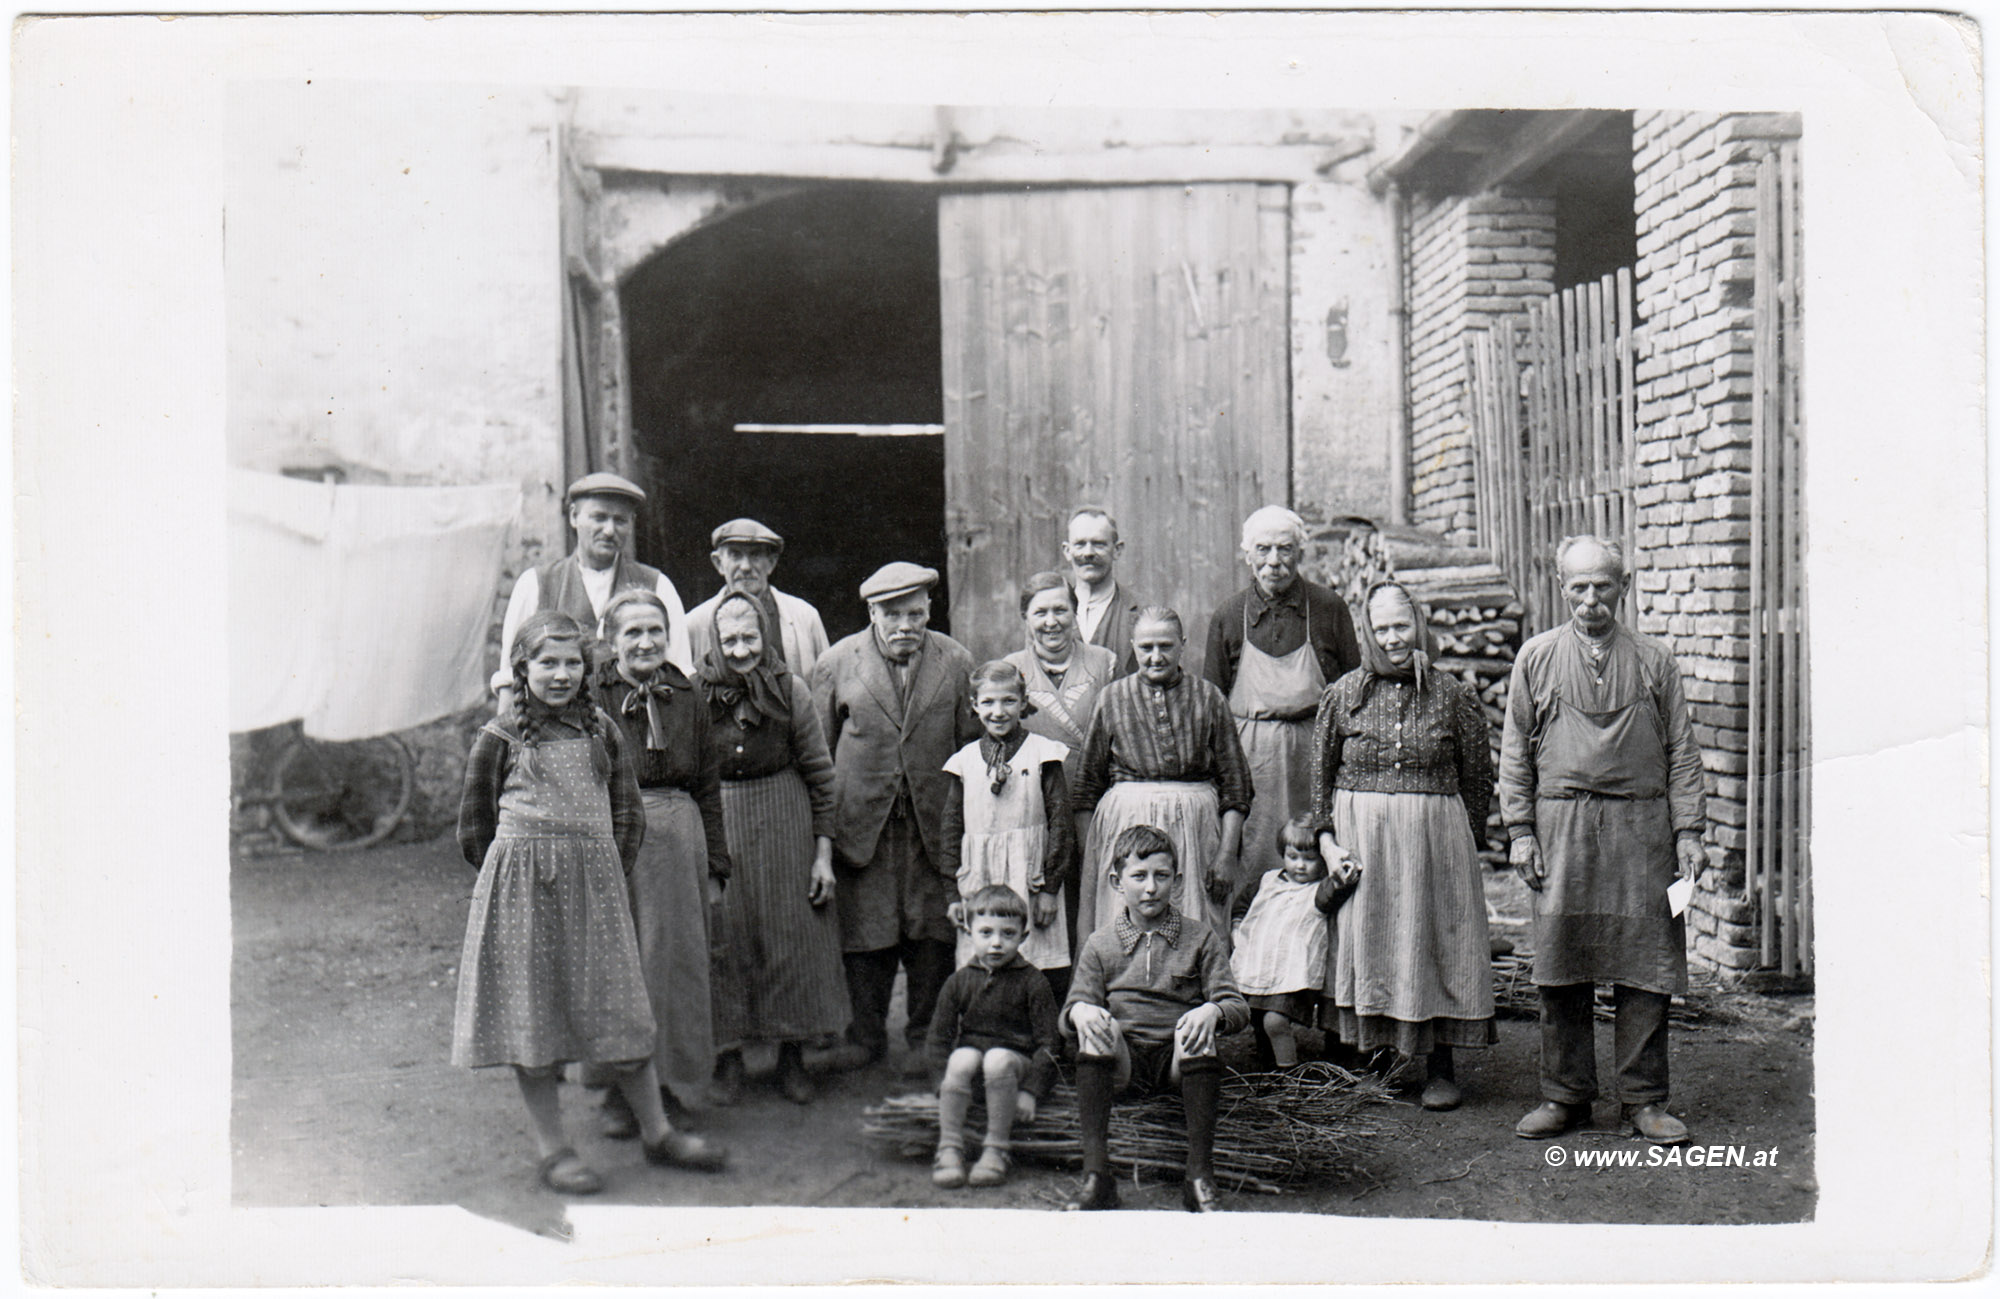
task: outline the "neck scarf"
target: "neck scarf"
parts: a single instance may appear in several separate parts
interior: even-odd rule
[[[1357,636],[1364,666],[1369,674],[1369,687],[1377,679],[1411,680],[1420,694],[1425,689],[1434,650],[1428,620],[1428,612],[1401,583],[1381,580],[1368,589],[1361,606],[1360,627]],[[1387,652],[1377,643],[1372,616],[1372,607],[1376,594],[1385,590],[1398,591],[1410,603],[1416,626],[1416,643],[1408,660],[1400,667],[1392,663]],[[1356,707],[1366,700],[1368,689],[1363,689]]]
[[[672,703],[675,685],[668,676],[671,665],[667,663],[644,682],[634,682],[614,669],[617,679],[630,690],[621,707],[623,716],[634,717],[643,708],[647,721],[646,749],[650,752],[664,751],[667,746],[664,710]]]
[[[1017,754],[1025,741],[1026,731],[1018,726],[1003,740],[996,740],[990,735],[982,735],[979,741],[980,754],[986,765],[991,793],[997,796],[1003,792],[1011,770],[1011,758]]]
[[[719,628],[711,626],[714,648],[704,654],[700,668],[700,677],[709,699],[728,708],[737,724],[745,730],[754,729],[766,718],[776,721],[788,721],[790,716],[788,696],[781,679],[786,670],[781,666],[772,666],[770,620],[761,601],[750,596],[746,606],[755,610],[766,648],[763,658],[746,673],[739,673],[729,666],[721,654]],[[744,605],[745,601],[734,600],[726,596],[715,611],[718,615],[723,607]]]

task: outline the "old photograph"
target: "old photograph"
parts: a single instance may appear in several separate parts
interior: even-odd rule
[[[303,1214],[361,1210],[403,1232],[445,1210],[483,1239],[574,1251],[599,1222],[652,1232],[853,1221],[862,1277],[968,1279],[888,1244],[891,1222],[1062,1241],[1021,1278],[1106,1279],[1086,1242],[1124,1221],[1163,1241],[1225,1213],[1275,1280],[1301,1277],[1279,1242],[1499,1223],[1576,1229],[1814,1231],[1848,1212],[1869,1113],[1830,1072],[1821,1017],[1852,1034],[1864,962],[1825,899],[1861,841],[1825,833],[1856,811],[1853,733],[1826,710],[1871,667],[1851,638],[1852,512],[1819,505],[1856,432],[1844,409],[1854,306],[1827,278],[1856,245],[1808,201],[1853,128],[1813,83],[1456,97],[1427,74],[1183,103],[1137,76],[1068,102],[990,82],[898,87],[887,46],[851,82],[622,76],[561,54],[529,65],[346,59],[278,75],[237,48],[204,88],[212,382],[200,518],[219,618],[198,876],[216,891],[195,1102],[225,1143],[211,1208],[248,1240]],[[719,16],[631,30],[702,35],[732,50]],[[1889,27],[1878,47],[1911,61],[1931,31]],[[742,1254],[702,1279],[782,1280]],[[1370,1276],[1435,1280],[1382,1254]],[[1554,1279],[1526,1263],[1486,1279]]]
[[[1180,1208],[1577,1221],[1790,1222],[1813,1214],[1812,963],[1801,509],[1801,116],[1716,110],[1057,112],[709,101],[571,87],[498,95],[469,87],[290,84],[234,89],[226,234],[232,578],[234,1196],[244,1205],[458,1203],[535,1222],[572,1194],[651,1204]],[[1671,1162],[1720,1143],[1729,1175],[1598,1190],[1597,1158]],[[612,751],[545,794],[525,774],[563,742]],[[1138,843],[1173,869],[1156,918],[1120,874]],[[576,652],[559,688],[535,678],[542,641]],[[600,871],[556,836],[615,846]],[[1574,1152],[1558,1177],[1521,1137]],[[549,798],[588,800],[588,824],[551,815]],[[1087,1050],[1092,1010],[1121,1030]]]

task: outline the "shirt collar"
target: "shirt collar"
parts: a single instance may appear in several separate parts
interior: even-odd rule
[[[1281,608],[1289,608],[1302,616],[1305,610],[1306,580],[1302,575],[1294,578],[1293,584],[1284,594],[1268,600],[1253,580],[1247,591],[1252,604],[1251,622],[1254,624],[1262,620],[1266,613]]]
[[[1178,911],[1170,907],[1166,918],[1163,923],[1151,931],[1142,930],[1131,922],[1127,912],[1121,908],[1114,922],[1114,929],[1123,953],[1129,956],[1149,932],[1162,938],[1170,948],[1177,946],[1182,927],[1182,917]]]

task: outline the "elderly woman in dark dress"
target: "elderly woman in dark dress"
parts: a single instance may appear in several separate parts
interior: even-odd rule
[[[1359,640],[1364,664],[1327,687],[1317,712],[1312,766],[1313,812],[1322,851],[1334,873],[1324,888],[1336,888],[1351,856],[1362,869],[1353,893],[1335,913],[1323,993],[1323,1019],[1327,1032],[1364,1051],[1390,1047],[1401,1057],[1428,1056],[1429,1074],[1421,1099],[1427,1109],[1452,1109],[1460,1103],[1452,1048],[1486,1046],[1496,1041],[1485,899],[1475,842],[1483,835],[1493,787],[1489,726],[1469,687],[1430,665],[1423,614],[1404,587],[1381,582],[1367,594]]]
[[[650,589],[632,589],[617,593],[605,608],[600,631],[615,656],[598,681],[599,696],[634,755],[646,819],[645,837],[629,881],[629,895],[646,982],[657,1025],[654,1060],[663,1087],[686,1108],[701,1108],[715,1064],[710,1002],[709,906],[732,871],[724,834],[720,782],[708,744],[708,711],[693,682],[667,659],[671,625],[664,602]],[[615,1091],[607,1101],[606,1135],[630,1136],[632,1123]]]
[[[718,1100],[740,1096],[746,1071],[741,1046],[755,1041],[778,1043],[778,1083],[785,1097],[802,1105],[814,1099],[814,1087],[803,1065],[804,1044],[845,1031],[852,1014],[843,973],[832,861],[833,766],[807,684],[767,655],[770,632],[763,603],[742,592],[727,592],[714,609],[713,634],[698,670],[708,706],[710,753],[722,779],[722,814],[736,872],[721,909],[723,974],[716,993],[717,1038],[725,1046],[718,1069]]]

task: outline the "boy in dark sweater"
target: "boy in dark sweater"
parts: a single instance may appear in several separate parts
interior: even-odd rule
[[[972,936],[973,960],[950,977],[942,987],[927,1038],[933,1070],[939,1075],[940,1137],[933,1168],[933,1182],[943,1188],[1000,1186],[1007,1179],[1012,1126],[1018,1116],[1030,1122],[1055,1081],[1054,1049],[1059,1042],[1054,995],[1043,973],[1019,954],[1030,924],[1027,902],[1010,888],[996,884],[981,888],[960,905],[958,918]],[[983,1076],[986,1095],[987,1129],[981,1155],[968,1174],[963,1159],[964,1130],[975,1083]]]
[[[1228,953],[1216,935],[1197,919],[1181,915],[1172,905],[1180,871],[1172,841],[1156,827],[1140,825],[1125,829],[1112,844],[1110,872],[1122,904],[1112,920],[1093,933],[1079,953],[1072,984],[1058,1023],[1077,1038],[1077,1094],[1085,1177],[1083,1192],[1068,1208],[1090,1210],[1117,1208],[1118,1198],[1108,1159],[1108,1129],[1112,1097],[1129,1087],[1150,1092],[1177,1083],[1182,1096],[1189,1146],[1182,1198],[1189,1211],[1212,1212],[1220,1206],[1211,1162],[1221,1076],[1217,1038],[1245,1028],[1250,1012],[1233,979]]]

